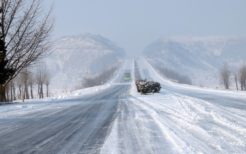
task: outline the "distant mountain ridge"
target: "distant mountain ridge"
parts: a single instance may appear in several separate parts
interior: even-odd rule
[[[89,34],[82,34],[84,35],[70,36],[66,36],[56,40],[53,46],[53,53],[49,57],[45,59],[45,62],[49,68],[52,78],[51,84],[55,87],[61,88],[65,88],[69,89],[74,87],[79,84],[80,84],[84,76],[97,74],[110,67],[118,65],[124,59],[125,55],[124,50],[108,39],[104,37],[99,35]]]
[[[175,71],[176,72],[186,76],[189,76],[194,84],[199,85],[210,86],[219,85],[219,72],[224,63],[228,63],[232,71],[236,71],[242,63],[243,64],[246,60],[246,39],[242,38],[224,38],[214,37],[194,38],[185,37],[181,38],[160,39],[147,46],[144,52],[145,57],[154,65],[161,65],[161,66]]]

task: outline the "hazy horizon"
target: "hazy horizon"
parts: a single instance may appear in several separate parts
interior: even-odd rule
[[[94,0],[89,1],[85,0],[75,0],[71,1],[59,0],[46,0],[46,4],[47,8],[53,4],[54,4],[54,14],[56,23],[54,33],[55,38],[70,35],[75,35],[87,33],[98,34],[103,36],[111,40],[121,47],[125,49],[128,54],[141,52],[147,45],[160,38],[179,37],[205,37],[209,36],[230,37],[246,37],[246,21],[244,20],[246,1],[242,0],[228,1],[219,0],[215,1],[210,0],[206,1],[187,0],[187,1],[170,0],[142,1],[133,1],[127,0],[123,1],[115,0],[106,0],[102,1]]]

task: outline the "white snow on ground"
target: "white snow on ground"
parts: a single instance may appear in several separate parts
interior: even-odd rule
[[[48,114],[48,112],[51,114],[55,114],[55,112],[58,112],[67,108],[71,106],[72,105],[78,104],[78,102],[64,103],[53,103],[53,101],[49,100],[51,101],[34,102],[26,103],[22,103],[10,105],[1,106],[0,109],[0,117],[1,119],[6,118],[16,117],[30,114],[35,113],[42,111],[47,111]],[[49,116],[49,114],[45,115],[48,116]],[[1,125],[0,127],[1,129]]]
[[[135,84],[133,81],[130,90],[131,97],[127,100],[123,100],[120,105],[118,111],[119,113],[114,123],[112,130],[101,151],[102,154],[113,154],[124,153],[131,154],[140,153],[146,154],[153,153],[157,154],[164,153],[197,153],[219,153],[223,154],[228,153],[246,153],[246,101],[245,93],[239,93],[224,91],[218,91],[209,89],[205,89],[173,83],[161,77],[144,59],[138,61],[141,77],[161,82],[163,88],[160,94],[142,95],[136,92]],[[227,104],[222,100],[228,100]],[[242,108],[238,107],[239,103]],[[132,72],[134,75],[134,68]]]
[[[126,60],[119,70],[116,72],[114,77],[109,80],[106,84],[87,88],[73,91],[70,93],[63,94],[56,97],[47,98],[39,100],[40,99],[35,99],[25,100],[25,102],[21,102],[21,100],[18,101],[17,104],[8,105],[2,106],[0,108],[0,118],[8,117],[13,116],[27,115],[33,113],[34,113],[45,110],[50,110],[50,112],[55,113],[55,112],[51,110],[55,110],[54,109],[58,112],[61,110],[65,109],[74,105],[81,103],[80,101],[67,101],[65,100],[83,98],[83,97],[98,93],[109,88],[113,85],[117,84],[118,81],[120,77],[126,68],[128,64],[129,61]]]
[[[196,93],[200,92],[203,93],[216,95],[221,96],[225,96],[233,98],[241,98],[246,100],[246,93],[238,91],[240,92],[222,90],[218,90],[207,88],[203,88],[195,86],[182,84],[176,83],[162,77],[145,59],[140,59],[138,62],[141,64],[139,65],[144,67],[140,68],[142,74],[141,75],[145,77],[143,78],[151,79],[159,82],[165,86],[164,89],[169,88],[182,91],[187,91],[191,93]]]
[[[113,85],[117,84],[120,81],[118,81],[123,74],[125,69],[126,69],[129,62],[129,60],[125,60],[125,61],[122,65],[118,71],[116,71],[114,76],[106,83],[102,85],[86,88],[78,90],[72,91],[71,93],[59,96],[56,98],[67,98],[76,96],[80,96],[79,97],[87,95],[97,93],[95,92],[99,92],[108,88],[112,86]]]
[[[149,154],[178,153],[182,154],[213,153],[229,154],[234,153],[245,153],[246,149],[246,99],[243,93],[205,89],[173,83],[163,78],[143,59],[137,61],[140,73],[143,78],[151,79],[161,82],[163,88],[159,94],[142,95],[136,92],[134,70],[134,63],[127,61],[114,78],[108,84],[77,91],[74,92],[67,96],[62,96],[59,98],[50,98],[42,101],[34,100],[27,103],[23,103],[12,105],[0,106],[0,135],[19,130],[27,117],[36,117],[31,121],[27,121],[35,128],[40,125],[36,123],[31,123],[40,118],[45,117],[43,123],[48,119],[50,125],[45,128],[52,135],[57,134],[43,140],[42,145],[45,151],[53,148],[52,141],[60,141],[66,145],[60,148],[61,151],[72,151],[76,152],[97,151],[94,153],[109,154]],[[124,72],[129,70],[132,72],[132,82],[123,82]],[[24,144],[20,141],[16,141],[16,145],[30,145],[35,143]],[[72,135],[67,142],[62,138],[67,135]],[[50,116],[59,113],[66,121],[56,116]],[[49,117],[53,117],[57,122],[53,123]],[[50,129],[54,127],[60,130],[58,134],[56,129]],[[70,118],[75,119],[69,124]],[[15,137],[10,136],[9,142]],[[89,142],[91,147],[85,147]],[[57,144],[54,144],[54,149],[57,149]],[[19,136],[25,136],[25,132]],[[64,130],[67,134],[62,135]],[[69,110],[66,109],[75,106]],[[86,113],[82,113],[83,109]],[[105,135],[105,139],[101,136]]]
[[[86,96],[100,92],[110,87],[112,85],[108,84],[105,84],[107,85],[98,86],[90,88],[88,88],[76,91],[70,94],[63,95],[53,98],[48,98],[41,100],[25,100],[25,102],[9,105],[5,105],[0,107],[0,118],[8,117],[9,118],[12,116],[28,115],[29,114],[38,112],[42,111],[46,111],[51,110],[49,111],[53,114],[55,109],[58,112],[69,107],[76,105],[81,104],[81,101],[65,101],[71,99],[75,99],[75,100],[80,98]]]

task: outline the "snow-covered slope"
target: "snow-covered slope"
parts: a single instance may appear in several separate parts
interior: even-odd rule
[[[150,45],[145,49],[144,53],[147,58],[152,64],[161,66],[172,70],[182,75],[188,76],[192,80],[193,84],[207,86],[218,86],[219,82],[218,80],[219,76],[219,72],[220,68],[225,64],[223,63],[228,63],[232,71],[233,70],[237,70],[239,66],[243,63],[246,58],[246,39],[238,38],[219,38],[212,37],[208,38],[180,38],[160,39],[156,41]]]
[[[54,44],[54,51],[45,61],[51,74],[52,79],[51,84],[52,87],[56,87],[62,89],[69,89],[73,88],[79,84],[81,84],[82,78],[87,75],[94,75],[101,72],[106,69],[110,68],[110,67],[119,65],[123,59],[125,55],[124,50],[119,47],[109,40],[99,35],[87,34],[82,35],[74,36],[69,36],[58,39]]]

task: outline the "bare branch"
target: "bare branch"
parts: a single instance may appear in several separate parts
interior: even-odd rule
[[[14,78],[22,69],[26,68],[31,64],[38,59],[43,55],[49,51],[49,37],[52,30],[53,25],[53,21],[51,21],[51,8],[45,16],[41,10],[41,4],[42,0],[1,0],[0,5],[1,10],[0,17],[0,33],[1,37],[0,48],[0,82],[3,87]],[[0,102],[1,100],[1,93],[0,95]]]

